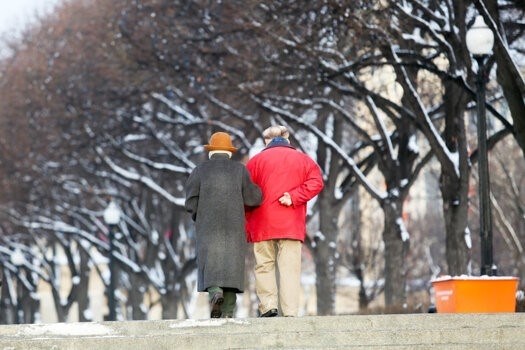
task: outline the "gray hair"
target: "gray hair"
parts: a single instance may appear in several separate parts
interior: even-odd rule
[[[232,157],[232,153],[231,151],[219,150],[212,150],[214,151],[209,151],[208,157],[211,158],[212,156],[213,155],[218,153],[222,154],[226,154],[230,158]]]
[[[270,140],[276,137],[282,137],[286,139],[290,138],[289,137],[289,132],[286,126],[278,125],[274,125],[276,126],[271,126],[266,129],[263,131],[263,135],[264,139]]]

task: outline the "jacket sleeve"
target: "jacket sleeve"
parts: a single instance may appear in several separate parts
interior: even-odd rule
[[[262,193],[259,187],[252,181],[249,173],[247,169],[243,168],[242,190],[243,194],[244,205],[252,207],[260,205],[262,201]]]
[[[190,175],[187,181],[185,186],[186,194],[185,207],[186,211],[190,213],[194,222],[196,220],[198,205],[200,189],[200,183],[197,169],[194,169]]]
[[[292,205],[294,206],[303,205],[318,194],[319,194],[324,187],[323,177],[319,166],[312,160],[308,159],[307,164],[307,169],[306,173],[305,180],[301,185],[288,192],[292,199]]]

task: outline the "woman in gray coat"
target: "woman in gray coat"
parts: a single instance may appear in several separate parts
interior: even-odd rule
[[[256,206],[261,203],[262,195],[259,187],[252,182],[248,172],[243,164],[231,160],[231,154],[237,150],[233,145],[230,136],[222,131],[213,134],[205,148],[209,153],[209,160],[197,166],[190,175],[186,184],[186,210],[191,213],[192,217],[196,224],[196,237],[198,276],[198,292],[208,291],[212,318],[225,317],[233,317],[236,301],[236,293],[242,293],[244,288],[245,254],[246,250],[245,221],[245,206]]]

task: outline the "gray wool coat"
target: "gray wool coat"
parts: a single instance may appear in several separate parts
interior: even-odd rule
[[[247,245],[245,231],[245,206],[256,206],[261,203],[262,195],[259,187],[252,182],[249,174],[244,165],[238,162],[230,160],[226,154],[214,154],[210,159],[199,165],[191,172],[186,184],[186,198],[185,207],[187,211],[191,213],[196,225],[196,239],[198,274],[198,291],[202,292],[215,285],[224,288],[232,288],[239,292],[243,292],[244,287],[245,255]]]

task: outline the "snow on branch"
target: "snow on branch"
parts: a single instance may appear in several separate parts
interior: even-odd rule
[[[157,170],[167,170],[175,173],[184,174],[190,174],[192,169],[185,167],[177,166],[172,164],[155,162],[148,159],[140,156],[126,149],[122,149],[123,154],[129,158],[140,163],[147,165],[147,166]]]
[[[43,279],[47,281],[47,276],[43,274],[40,270],[38,266],[31,263],[23,256],[21,260],[16,263],[16,265],[10,260],[17,250],[11,252],[11,250],[0,245],[0,254],[2,254],[9,258],[3,261],[2,262],[4,268],[12,272],[20,281],[28,291],[32,292],[36,292],[36,287],[27,279],[25,275],[20,273],[19,268],[23,267],[29,270]]]
[[[112,172],[110,172],[102,170],[103,171],[95,171],[93,174],[97,176],[102,178],[106,178],[110,179],[115,182],[118,183],[124,187],[129,188],[132,186],[132,183]],[[116,193],[109,193],[112,195],[116,195]]]
[[[160,186],[154,181],[150,178],[133,171],[127,170],[119,166],[112,161],[103,151],[100,147],[96,147],[96,151],[111,169],[116,173],[128,180],[131,180],[139,182],[143,184],[163,197],[173,204],[184,208],[185,198],[179,198],[175,197],[168,192]]]
[[[248,150],[253,146],[252,145],[241,130],[226,123],[220,120],[216,120],[195,116],[189,121],[174,119],[161,112],[157,112],[156,116],[158,120],[169,123],[180,124],[187,126],[200,125],[213,125],[217,126],[233,135],[237,136]],[[254,124],[258,124],[255,118],[244,115],[238,111],[233,109],[232,107],[210,95],[207,96],[209,100],[224,110],[229,112],[234,116],[244,121]],[[154,133],[156,138],[166,146],[166,143]],[[192,162],[189,171],[196,166]],[[185,163],[190,164],[189,160]],[[260,127],[259,125],[259,130],[263,130]],[[182,157],[176,157],[180,159]]]
[[[411,12],[405,7],[394,1],[394,5],[406,16],[411,19],[415,22],[420,25],[428,31],[434,40],[447,50],[449,60],[451,65],[456,66],[457,61],[454,50],[450,44],[450,43],[446,41],[442,34],[438,33],[441,28],[417,16]]]
[[[46,219],[42,217],[40,221],[21,221],[21,226],[31,229],[40,229],[55,232],[59,232],[73,234],[77,235],[82,238],[90,242],[91,244],[108,249],[109,247],[107,243],[95,237],[92,233],[88,232],[66,223],[48,218]]]
[[[380,134],[383,141],[386,145],[386,149],[388,153],[391,160],[394,161],[397,159],[397,155],[395,153],[394,148],[392,144],[391,139],[385,124],[381,117],[376,105],[370,96],[367,96],[365,100],[368,107],[374,119],[377,128]]]
[[[396,66],[395,68],[398,76],[398,80],[403,87],[407,97],[408,97],[414,101],[414,105],[418,107],[416,114],[423,128],[427,132],[424,132],[430,144],[432,145],[437,157],[440,158],[441,163],[451,167],[458,178],[460,177],[458,157],[449,150],[439,132],[434,125],[417,91],[409,77],[407,72],[404,66]],[[395,60],[399,60],[394,47],[390,47],[390,52]]]
[[[180,115],[185,118],[189,121],[193,121],[198,120],[201,118],[197,117],[180,106],[165,96],[159,93],[152,93],[151,96],[155,99],[163,103],[169,108]]]
[[[340,113],[340,114],[349,125],[364,139],[368,141],[372,145],[376,145],[372,138],[367,131],[358,125],[354,120],[348,111],[338,104],[334,100],[322,97],[320,98],[316,98],[306,99],[288,96],[279,96],[268,94],[264,96],[266,96],[274,100],[282,101],[297,104],[303,106],[315,107],[315,105],[322,104],[334,109],[335,110]]]
[[[267,100],[263,101],[258,97],[252,94],[252,98],[259,103],[265,108],[269,110],[292,120],[313,133],[323,141],[328,146],[338,154],[347,164],[360,183],[364,186],[371,195],[379,201],[383,200],[387,198],[387,194],[378,190],[368,180],[358,167],[353,159],[346,154],[344,150],[329,137],[313,125],[305,121],[299,117],[286,110],[280,108],[272,104]]]

